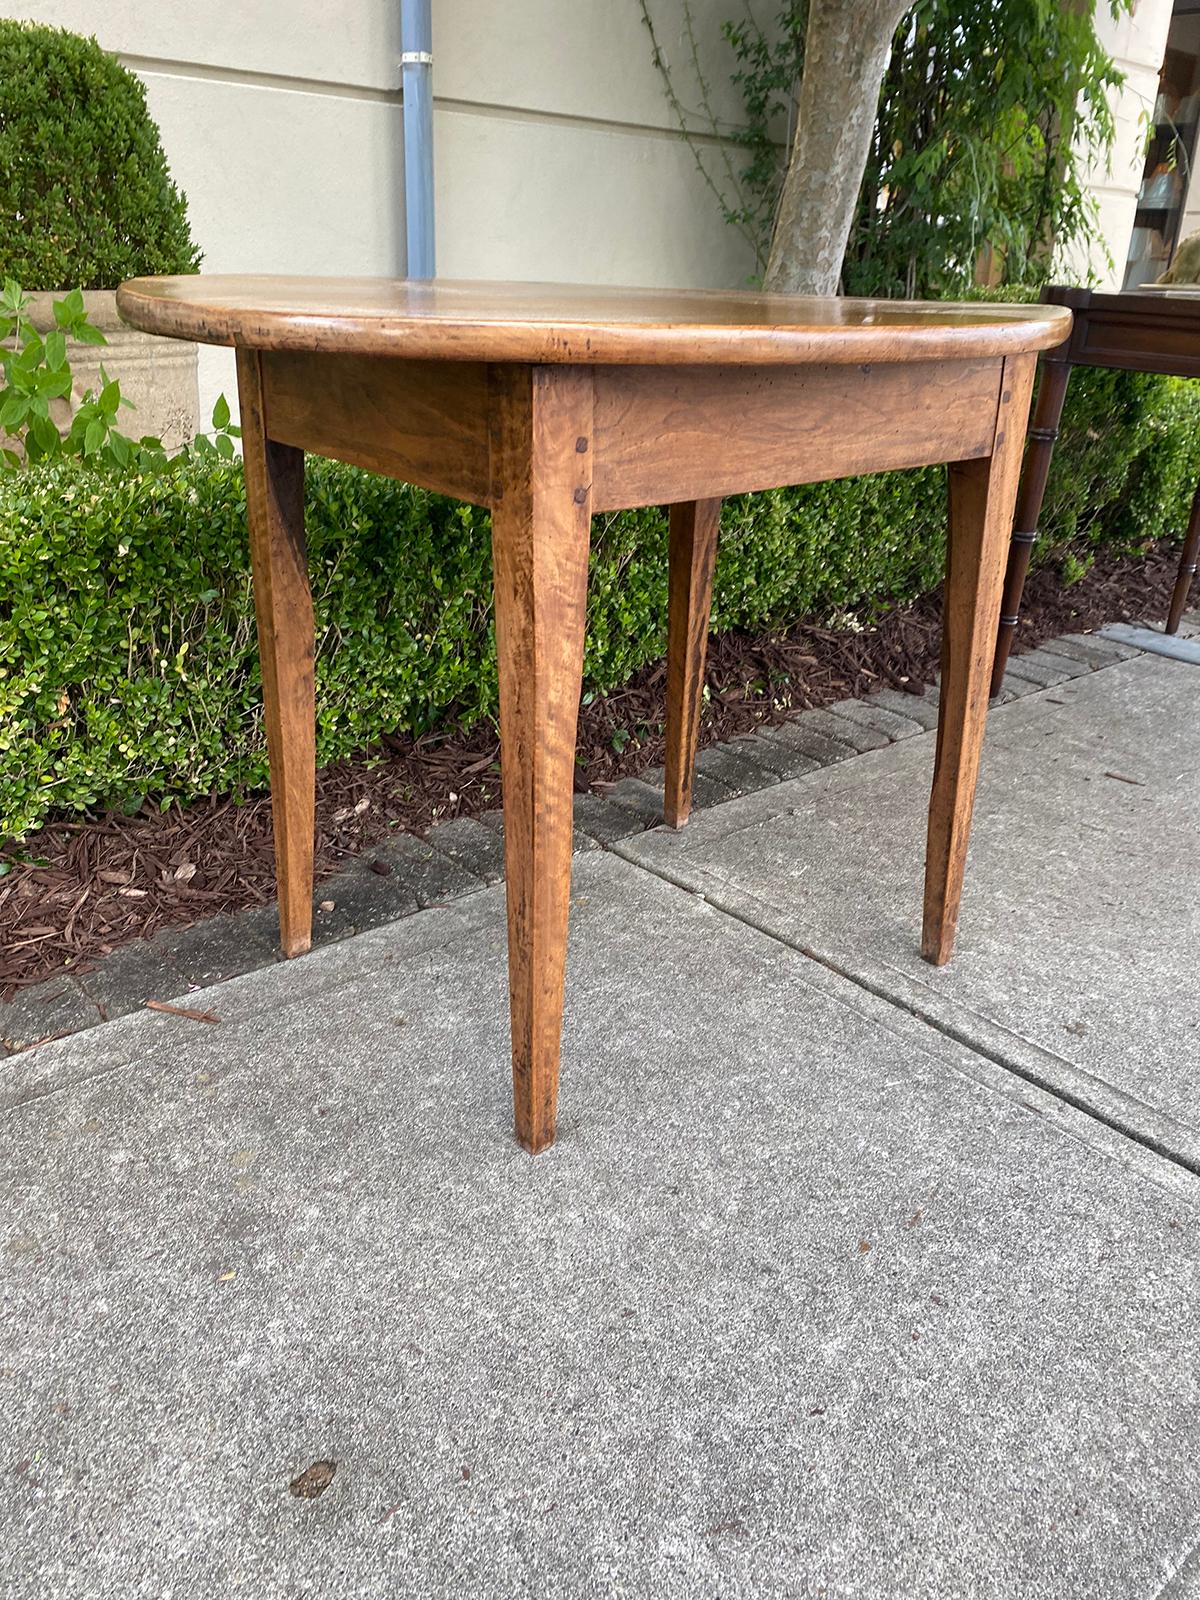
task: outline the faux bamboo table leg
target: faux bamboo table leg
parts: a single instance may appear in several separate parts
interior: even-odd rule
[[[1002,579],[1019,473],[1023,432],[1035,362],[1030,356],[1005,360],[993,454],[989,457],[951,464],[949,470],[949,522],[943,616],[942,664],[935,766],[928,821],[922,954],[932,964],[943,965],[952,955],[964,877],[968,841],[988,703],[988,687],[1001,595]]]
[[[1000,690],[1018,622],[1022,596],[1034,544],[1038,535],[1038,523],[1072,367],[1063,347],[1043,353],[1041,376],[1033,421],[1028,431],[1028,445],[1011,539],[989,691],[994,697]]]
[[[533,1154],[554,1140],[572,856],[573,777],[582,671],[591,504],[592,375],[575,367],[494,368],[491,395],[492,510],[496,632],[499,675],[514,1117],[517,1140]]]
[[[1188,526],[1165,628],[1167,634],[1177,633],[1186,605],[1191,583],[1197,569],[1197,559],[1200,552],[1200,485],[1198,485],[1192,503]]]
[[[683,827],[690,813],[711,606],[712,586],[721,503],[718,498],[672,504],[669,513],[669,586],[664,814],[668,826]]]
[[[272,810],[282,950],[287,958],[303,953],[311,946],[315,795],[314,628],[304,529],[304,458],[302,450],[270,439],[267,434],[260,356],[255,350],[238,349],[237,362],[251,560],[271,782]]]

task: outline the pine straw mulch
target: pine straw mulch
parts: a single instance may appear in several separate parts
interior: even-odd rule
[[[274,899],[274,874],[269,797],[260,794],[240,802],[224,795],[162,812],[149,804],[132,817],[114,813],[54,822],[22,843],[18,863],[0,882],[0,998],[68,969],[79,973],[120,944]],[[795,712],[889,685],[920,694],[938,665],[941,601],[935,593],[860,631],[800,624],[786,631],[755,637],[733,633],[710,641],[701,747],[785,719]],[[317,776],[317,875],[326,876],[398,828],[421,834],[434,822],[476,814],[499,805],[498,739],[490,724],[465,733],[449,728],[413,740],[388,736],[369,751],[321,770]],[[1065,590],[1054,572],[1043,568],[1031,577],[1023,604],[1022,647],[1115,620],[1163,618],[1175,576],[1179,551],[1166,548],[1135,558],[1100,557],[1086,578]],[[635,774],[664,760],[665,662],[643,670],[629,686],[581,708],[577,788],[586,789]]]

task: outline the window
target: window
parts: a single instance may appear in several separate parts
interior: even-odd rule
[[[1166,269],[1178,239],[1191,185],[1200,113],[1200,0],[1176,0],[1153,113],[1153,122],[1123,284],[1126,291],[1155,280]]]

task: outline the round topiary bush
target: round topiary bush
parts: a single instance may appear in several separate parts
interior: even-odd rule
[[[184,197],[171,181],[157,128],[148,111],[143,83],[91,39],[45,26],[0,20],[0,279],[14,279],[26,289],[115,288],[130,276],[197,271],[200,258],[190,233]]]

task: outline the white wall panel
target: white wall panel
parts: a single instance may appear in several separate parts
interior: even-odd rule
[[[395,275],[404,271],[402,122],[398,108],[353,98],[259,87],[179,74],[147,73],[148,102],[159,125],[175,178],[187,196],[193,231],[204,252],[204,270],[216,272],[294,272]],[[232,357],[221,351],[201,350],[201,417],[205,422],[222,387],[233,400]]]
[[[435,115],[439,269],[447,277],[484,277],[661,286],[744,287],[754,266],[749,248],[723,220],[683,141],[672,137],[461,113],[440,107]]]
[[[96,36],[105,49],[143,60],[151,59],[399,91],[400,0],[43,0],[4,0],[0,15],[33,20]]]
[[[433,0],[435,85],[439,98],[674,130],[678,125],[652,58],[652,39],[643,19],[641,0],[521,0],[517,3],[482,3],[478,0]],[[736,126],[744,121],[739,95],[730,80],[735,60],[721,33],[722,24],[741,9],[729,0],[689,0],[700,70],[708,87],[710,106],[719,126]],[[700,131],[712,126],[701,108],[702,94],[679,0],[645,0],[680,102]],[[759,6],[771,17],[775,8]]]
[[[443,275],[729,287],[743,285],[753,266],[748,248],[724,222],[678,133],[655,67],[638,0],[434,0],[435,147],[439,270]],[[0,0],[0,13],[93,33],[142,74],[174,177],[184,191],[206,271],[398,274],[403,271],[403,133],[398,91],[399,0],[246,0],[209,5],[174,0]],[[732,121],[740,114],[728,48],[719,36],[728,0],[691,0],[703,65],[717,116]],[[648,0],[684,104],[696,110],[700,95],[678,0]],[[222,387],[233,398],[232,358],[223,351],[201,351],[201,403],[204,416]]]

